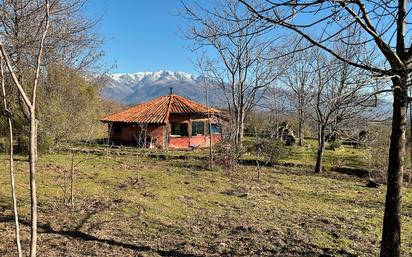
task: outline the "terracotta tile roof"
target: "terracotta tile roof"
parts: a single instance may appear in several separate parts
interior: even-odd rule
[[[142,103],[127,109],[107,116],[100,120],[103,122],[116,122],[139,123],[166,123],[170,114],[182,114],[203,115],[207,115],[207,107],[201,104],[183,97],[174,94],[162,96],[148,102]],[[216,115],[220,114],[219,110],[213,108],[209,108],[209,112]]]

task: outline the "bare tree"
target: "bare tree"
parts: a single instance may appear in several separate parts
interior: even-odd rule
[[[210,47],[215,50],[217,56],[210,64],[209,70],[211,70],[212,78],[217,84],[222,95],[225,101],[233,123],[234,134],[233,138],[238,154],[242,146],[242,142],[244,134],[245,120],[248,113],[261,98],[268,86],[277,78],[279,71],[275,68],[275,58],[267,58],[273,51],[269,52],[272,41],[266,40],[258,33],[259,27],[253,26],[249,20],[243,18],[244,12],[237,1],[227,0],[219,11],[215,10],[215,13],[208,12],[204,9],[185,6],[186,15],[194,24],[189,33],[188,38],[194,40],[199,47]],[[220,16],[231,17],[230,20],[220,19],[215,18]],[[236,31],[236,34],[229,34],[228,31]]]
[[[254,144],[251,150],[255,151],[256,158],[256,162],[257,180],[260,181],[261,177],[261,170],[262,166],[266,166],[268,165],[272,166],[278,163],[278,162],[285,154],[285,144],[272,135],[277,134],[277,128],[271,127],[267,130],[269,135],[259,133],[258,129],[255,126],[255,139]]]
[[[207,128],[209,132],[209,153],[208,168],[211,169],[213,168],[213,140],[212,123],[211,114],[209,111],[209,109],[211,101],[210,89],[211,85],[211,79],[212,75],[210,73],[211,71],[209,70],[212,65],[211,66],[210,60],[206,55],[204,52],[203,54],[198,56],[195,63],[198,68],[202,78],[203,83],[202,84],[203,89],[205,97],[205,102],[207,109],[208,128]]]
[[[269,116],[269,120],[275,128],[269,129],[269,135],[277,138],[278,140],[280,137],[280,133],[278,133],[281,122],[283,121],[293,113],[293,109],[290,108],[292,104],[290,100],[290,93],[286,88],[279,86],[272,86],[267,89],[264,95],[262,101],[257,106],[265,110],[268,110]]]
[[[44,44],[48,51],[44,55],[44,65],[57,64],[63,65],[84,71],[93,68],[97,63],[94,61],[102,55],[98,48],[102,40],[93,29],[99,19],[91,20],[82,15],[81,11],[87,0],[50,0],[50,14],[52,22]],[[34,68],[31,56],[37,53],[36,43],[38,39],[38,29],[36,25],[43,20],[44,16],[41,8],[38,8],[38,0],[4,0],[1,6],[0,19],[1,30],[6,49],[9,54],[16,73],[20,76],[24,77],[25,66]]]
[[[387,190],[383,224],[381,249],[380,256],[398,257],[401,253],[401,224],[402,190],[405,151],[406,117],[408,99],[408,80],[412,65],[412,51],[409,24],[407,20],[411,14],[411,3],[405,0],[400,0],[396,2],[358,0],[354,1],[300,1],[238,0],[254,15],[253,20],[265,21],[268,27],[280,26],[301,36],[315,46],[322,49],[341,61],[356,67],[370,71],[379,76],[385,76],[391,79],[392,87],[387,90],[393,93],[393,107],[391,141],[389,151]],[[347,43],[347,39],[357,37],[355,45],[365,50],[365,55],[349,60],[334,50],[331,45],[334,40]],[[346,31],[353,27],[357,27],[356,32],[338,36],[342,31]],[[380,57],[372,61],[367,57],[379,51]]]
[[[42,32],[39,39],[38,50],[37,54],[35,56],[34,63],[35,71],[33,80],[31,84],[31,100],[29,97],[21,83],[17,77],[8,54],[5,49],[3,42],[0,42],[0,50],[14,83],[24,101],[25,106],[29,109],[30,119],[30,139],[29,143],[30,147],[29,152],[30,188],[31,206],[31,229],[30,252],[30,256],[32,257],[36,256],[37,244],[37,205],[36,182],[35,176],[36,174],[36,164],[37,142],[37,131],[36,108],[36,96],[41,67],[41,62],[44,49],[44,43],[49,27],[50,22],[49,18],[50,12],[50,5],[48,0],[45,0],[43,6],[38,6],[44,9],[44,17],[38,25],[37,30]]]
[[[312,102],[313,110],[312,117],[316,122],[318,130],[318,148],[315,168],[315,172],[322,173],[322,164],[326,141],[326,131],[329,130],[329,137],[331,141],[335,136],[340,125],[344,122],[361,116],[370,106],[374,106],[374,99],[370,99],[367,88],[370,86],[363,71],[346,63],[335,60],[331,60],[324,56],[319,51],[316,56],[316,64],[312,72],[317,75],[314,81],[313,98]]]
[[[291,95],[291,103],[293,103],[297,115],[298,127],[298,138],[299,136],[298,145],[300,146],[304,146],[306,113],[308,105],[311,100],[311,88],[313,87],[314,79],[314,74],[311,67],[315,58],[314,58],[312,49],[309,49],[307,45],[305,45],[299,40],[294,48],[301,49],[308,48],[308,50],[297,52],[290,56],[286,56],[286,62],[288,67],[287,72],[284,73],[280,80],[290,89]]]
[[[12,199],[14,216],[15,220],[16,242],[18,256],[21,257],[22,253],[20,239],[20,234],[18,214],[17,206],[17,202],[15,189],[14,170],[14,148],[13,146],[14,142],[13,137],[13,133],[12,114],[8,107],[8,103],[6,93],[4,71],[2,58],[0,58],[0,62],[1,82],[3,102],[4,113],[7,118],[9,131],[9,166],[10,180]]]

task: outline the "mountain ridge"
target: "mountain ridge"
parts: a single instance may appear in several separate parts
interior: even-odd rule
[[[160,70],[152,72],[148,71],[129,73],[118,73],[109,75],[108,82],[106,86],[102,90],[102,96],[103,98],[119,102],[128,105],[140,103],[169,93],[170,89],[168,88],[172,87],[174,93],[184,96],[203,103],[205,98],[202,90],[203,78],[192,74],[180,71]]]

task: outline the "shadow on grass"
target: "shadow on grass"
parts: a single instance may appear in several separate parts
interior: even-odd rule
[[[191,169],[195,171],[202,171],[207,170],[207,161],[201,162],[198,161],[194,162],[175,161],[174,162],[170,162],[169,165],[171,167],[180,168],[184,168]]]
[[[39,224],[38,227],[42,230],[38,232],[41,233],[54,234],[58,235],[86,241],[92,241],[111,245],[124,248],[129,249],[140,252],[155,252],[161,256],[166,256],[189,257],[198,257],[203,256],[188,253],[184,253],[180,251],[176,250],[169,250],[153,249],[152,247],[143,245],[137,245],[123,242],[111,239],[104,239],[76,230],[56,230],[52,228],[49,224]],[[10,222],[14,222],[14,218],[11,216],[4,216],[0,218],[0,223]],[[30,222],[24,220],[20,220],[20,224],[30,226]]]

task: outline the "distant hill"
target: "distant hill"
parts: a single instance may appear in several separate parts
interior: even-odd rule
[[[107,99],[116,101],[128,105],[130,105],[146,101],[169,93],[169,88],[172,87],[174,93],[203,103],[205,100],[204,90],[202,85],[203,79],[184,72],[176,72],[165,70],[153,72],[142,72],[130,73],[112,74],[108,80],[108,84],[102,89],[102,96]]]

